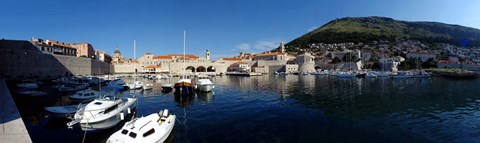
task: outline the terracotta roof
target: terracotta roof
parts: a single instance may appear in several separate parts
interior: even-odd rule
[[[260,54],[256,54],[255,57],[269,56],[276,55],[282,55],[282,53],[278,52],[274,52],[270,53],[266,53]]]
[[[183,54],[169,54],[166,56],[183,56]],[[185,54],[186,57],[197,57],[197,56],[190,54]]]
[[[154,56],[153,59],[173,59],[173,57],[171,56]]]
[[[153,65],[149,65],[149,66],[144,67],[147,68],[151,68],[149,69],[156,68],[160,68],[160,66]]]
[[[152,54],[148,52],[146,53],[144,54],[146,55],[152,55]]]
[[[229,61],[239,61],[242,59],[238,58],[222,58],[222,60]]]

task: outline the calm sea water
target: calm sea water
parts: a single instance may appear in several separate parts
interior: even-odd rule
[[[145,116],[163,109],[169,109],[171,113],[177,115],[177,122],[167,142],[327,142],[478,142],[480,138],[480,80],[455,80],[435,77],[423,79],[339,79],[335,77],[307,75],[291,75],[283,76],[265,75],[257,77],[250,77],[218,76],[214,78],[215,88],[213,93],[200,93],[190,96],[183,96],[161,93],[161,85],[165,83],[173,83],[179,79],[174,78],[159,81],[143,80],[154,84],[154,90],[145,92],[125,92],[124,96],[131,94],[136,94],[139,100],[136,116]],[[31,137],[34,142],[81,142],[85,134],[86,142],[104,142],[108,136],[121,127],[120,125],[113,129],[99,132],[84,134],[78,127],[73,129],[66,129],[66,121],[49,119],[42,108],[46,106],[65,104],[69,102],[66,93],[57,93],[46,87],[50,92],[49,97],[15,97],[16,101]],[[127,77],[126,82],[133,80]]]

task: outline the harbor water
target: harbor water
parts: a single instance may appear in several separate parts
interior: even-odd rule
[[[177,82],[178,78],[159,80],[138,79],[145,82],[155,84],[152,91],[127,91],[123,93],[124,98],[134,93],[138,98],[138,105],[136,111],[136,117],[146,116],[167,109],[177,116],[176,124],[167,142],[176,142],[180,143],[193,142],[478,142],[480,138],[480,80],[459,80],[436,77],[415,79],[395,79],[385,78],[365,79],[361,78],[343,79],[329,76],[307,75],[288,75],[284,76],[264,75],[255,77],[221,76],[214,77],[215,89],[209,93],[197,93],[191,96],[168,94],[161,93],[161,84]],[[43,108],[55,105],[69,104],[67,93],[59,92],[45,83],[43,89],[50,93],[45,97],[30,97],[12,93],[33,142],[99,142],[103,142],[114,132],[119,129],[121,125],[109,130],[85,133],[78,126],[68,130],[65,124],[69,121],[49,119]],[[133,78],[124,78],[127,83],[131,82]],[[10,85],[11,89],[15,89],[14,85]]]

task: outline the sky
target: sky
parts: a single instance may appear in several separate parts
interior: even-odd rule
[[[136,58],[147,52],[157,55],[178,54],[183,53],[183,31],[186,31],[186,53],[204,56],[205,50],[209,49],[213,59],[238,55],[241,51],[259,53],[273,49],[279,46],[280,42],[286,43],[336,18],[351,17],[381,16],[408,21],[433,21],[451,24],[455,24],[480,29],[480,1],[474,0],[345,0],[51,0],[47,1],[29,0],[2,0],[0,7],[0,38],[16,40],[29,40],[33,37],[74,43],[83,42],[91,43],[95,48],[112,54],[117,47],[125,57],[134,58],[133,41],[136,40]]]

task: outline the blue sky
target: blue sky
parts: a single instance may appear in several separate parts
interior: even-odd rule
[[[56,40],[66,42],[89,42],[97,49],[111,53],[118,47],[124,56],[133,58],[133,40],[137,40],[137,58],[147,51],[157,55],[164,55],[172,53],[183,53],[183,31],[187,30],[187,53],[204,56],[204,49],[210,49],[213,58],[226,57],[236,55],[241,51],[258,53],[275,48],[282,42],[288,42],[299,36],[336,18],[349,17],[380,16],[409,21],[434,21],[471,27],[480,28],[480,1],[472,0],[365,0],[361,1],[335,0],[233,0],[93,0],[58,0],[44,1],[2,0],[0,7],[1,18],[0,23],[0,38],[22,40],[28,40],[32,37]]]

